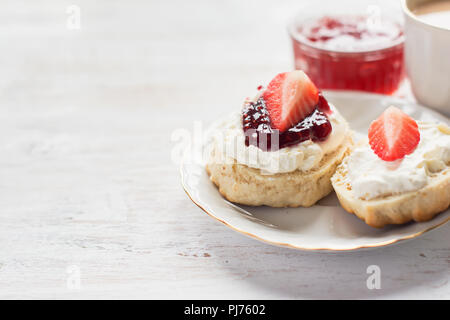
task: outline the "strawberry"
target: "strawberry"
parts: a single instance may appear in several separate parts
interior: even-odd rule
[[[379,118],[372,122],[368,133],[370,146],[376,155],[384,161],[394,161],[412,153],[416,148],[420,140],[420,133],[416,121],[400,110],[398,108],[391,106],[384,111]]]
[[[296,70],[291,72],[281,73],[276,76],[270,83],[262,95],[268,111],[272,128],[283,132],[294,126],[312,113],[315,109],[319,101],[319,93],[317,88],[303,71]]]

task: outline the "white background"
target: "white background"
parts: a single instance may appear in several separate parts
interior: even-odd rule
[[[191,131],[195,120],[210,121],[238,107],[244,98],[279,72],[292,69],[291,45],[286,32],[286,21],[297,9],[302,1],[198,1],[56,1],[17,1],[2,1],[0,8],[0,192],[0,298],[7,298],[330,298],[450,298],[449,270],[450,262],[450,224],[415,240],[378,250],[339,254],[309,253],[274,247],[243,237],[210,218],[191,202],[182,189],[176,164],[171,161],[171,132],[182,127]],[[366,268],[374,264],[381,267],[381,290],[368,290]],[[67,6],[77,4],[81,10],[81,30],[67,29]],[[75,272],[80,271],[79,289]]]

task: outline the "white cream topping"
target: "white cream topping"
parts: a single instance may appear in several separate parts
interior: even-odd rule
[[[420,134],[420,141],[415,151],[401,159],[391,162],[383,161],[373,152],[368,144],[356,148],[349,157],[346,163],[347,174],[346,179],[351,186],[353,191],[358,198],[367,200],[385,196],[395,195],[418,190],[426,186],[433,175],[443,170],[450,165],[450,129],[446,126],[442,124],[438,125],[430,122],[418,122]]]
[[[334,151],[341,145],[346,136],[349,129],[348,125],[344,118],[340,115],[334,106],[330,105],[332,112],[328,117],[332,126],[332,132],[324,142],[314,142],[308,140],[291,147],[282,148],[276,151],[265,151],[253,145],[245,146],[245,137],[243,129],[241,112],[234,113],[228,118],[221,122],[215,136],[216,149],[222,151],[222,155],[226,159],[240,163],[256,169],[260,169],[262,174],[273,174],[291,172],[296,170],[307,171],[316,168],[325,155]]]

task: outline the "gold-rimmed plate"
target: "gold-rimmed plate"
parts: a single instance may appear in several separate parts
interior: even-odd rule
[[[399,226],[388,226],[382,229],[376,229],[369,226],[353,215],[346,212],[340,205],[334,192],[310,208],[286,208],[250,207],[232,204],[222,197],[207,175],[200,150],[188,150],[181,164],[181,173],[182,185],[190,199],[199,207],[209,215],[236,231],[261,241],[280,246],[303,250],[346,251],[368,248],[382,247],[388,245],[415,238],[446,223],[450,220],[450,209],[438,215],[433,219],[427,222],[417,223],[410,223]],[[372,120],[378,117],[384,109],[391,105],[397,106],[416,119],[421,120],[443,122],[449,124],[449,119],[425,107],[397,98],[382,95],[348,92],[325,91],[324,93],[328,100],[335,105],[349,122],[353,130],[365,135]]]

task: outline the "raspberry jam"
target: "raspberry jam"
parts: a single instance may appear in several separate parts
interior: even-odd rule
[[[294,52],[296,69],[305,70],[317,87],[324,89],[358,90],[386,94],[391,94],[397,90],[405,76],[403,57],[403,42],[404,36],[401,26],[393,21],[385,20],[376,21],[364,16],[331,16],[294,23],[290,28]]]
[[[324,141],[330,134],[332,130],[331,124],[326,114],[331,112],[329,105],[325,98],[320,93],[319,98],[319,102],[315,110],[307,117],[291,128],[283,132],[279,132],[279,130],[272,129],[269,115],[264,101],[261,97],[255,102],[249,102],[244,106],[243,113],[243,127],[245,135],[245,142],[246,146],[253,145],[265,151],[275,151],[287,147],[292,146],[307,140],[311,140],[315,142],[320,141]]]

